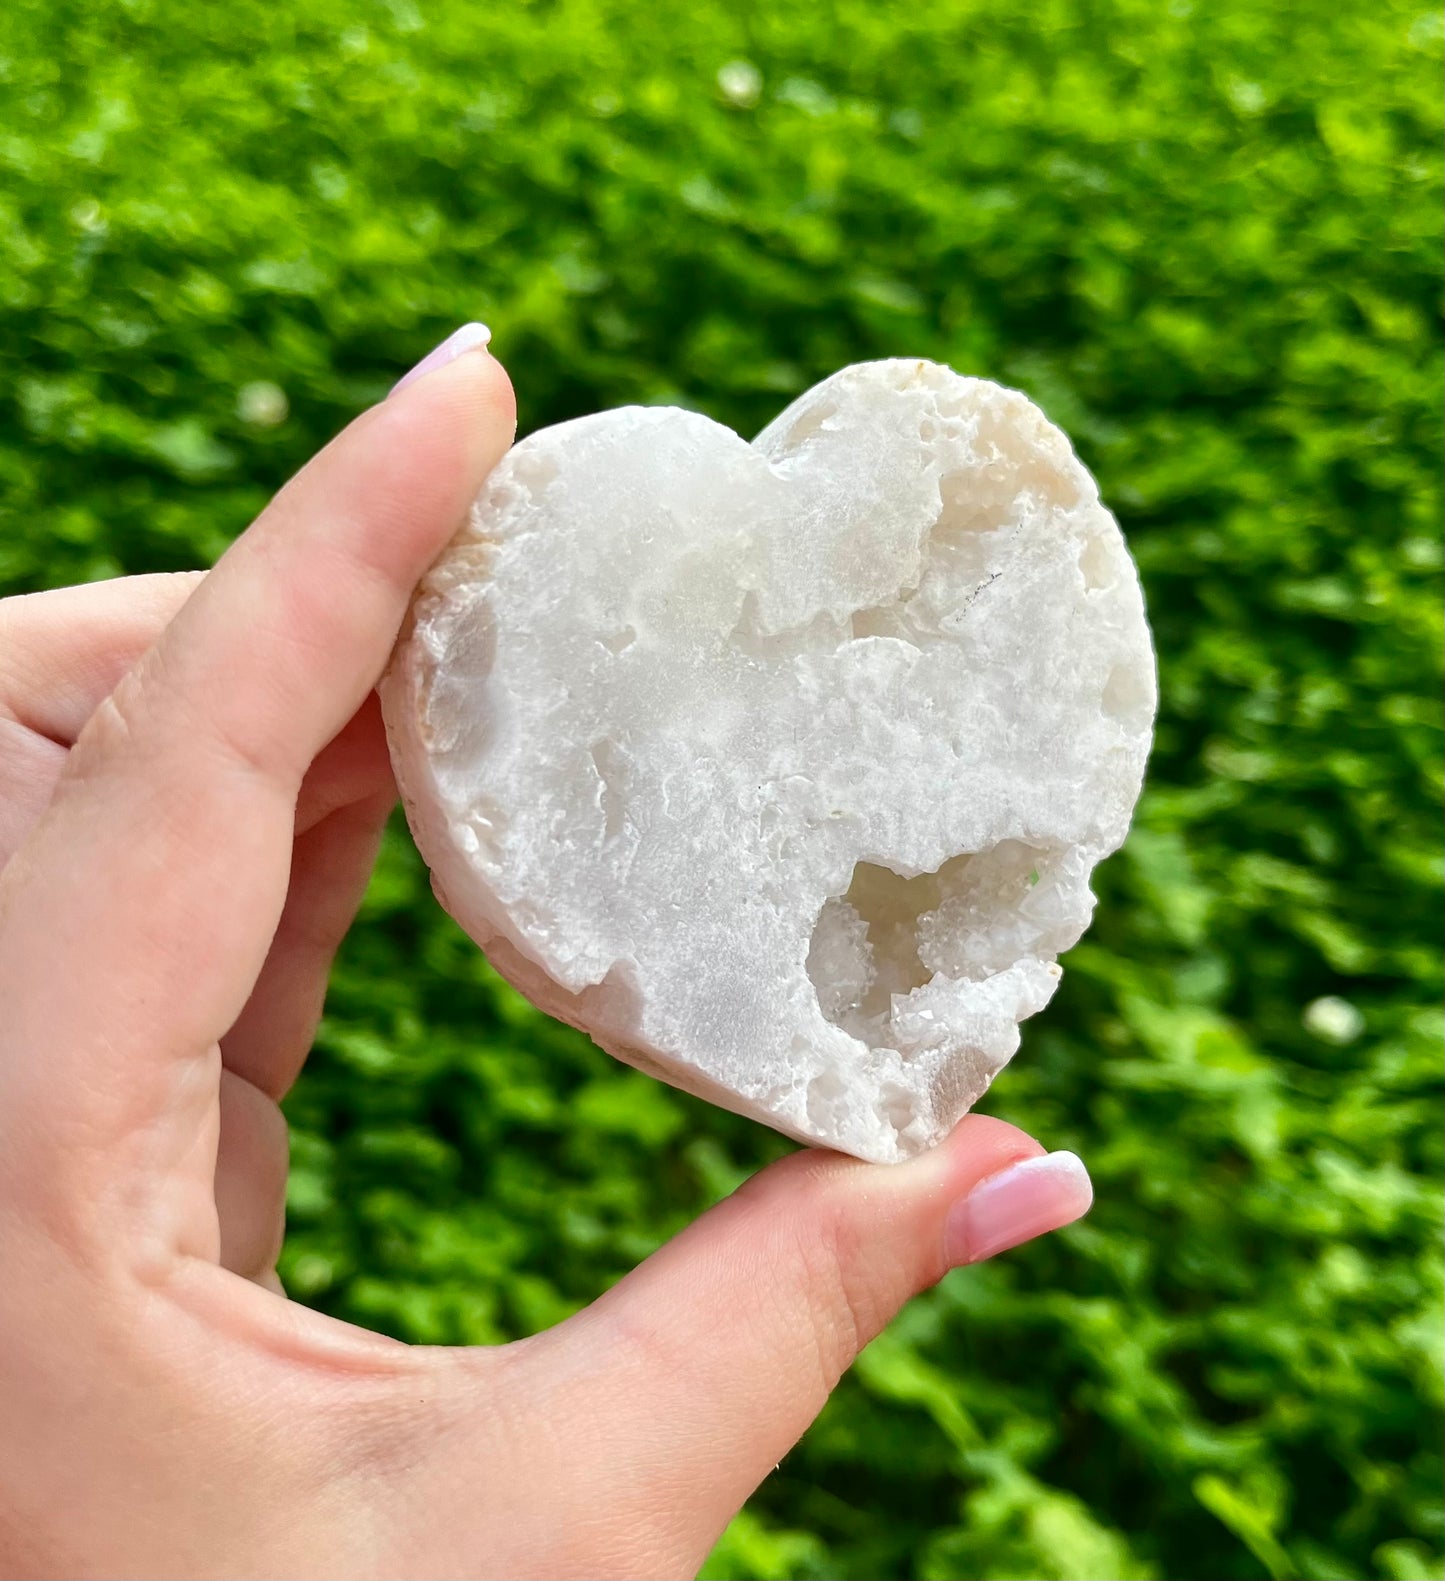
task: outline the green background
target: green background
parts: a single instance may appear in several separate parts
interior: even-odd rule
[[[578,0],[487,6],[451,0],[14,0],[0,12],[0,588],[12,590],[212,559],[283,477],[461,319],[491,321],[529,428],[625,401],[686,403],[751,433],[808,383],[853,359],[917,353],[1024,388],[1073,436],[1137,553],[1159,646],[1163,703],[1149,787],[1128,847],[1099,873],[1099,918],[986,1106],[1089,1160],[1099,1200],[1087,1222],[920,1298],[862,1360],[806,1440],[762,1489],[709,1565],[714,1577],[1400,1578],[1441,1576],[1440,706],[1440,9],[1389,0],[986,0],[786,6]],[[619,1067],[506,991],[434,905],[406,834],[396,829],[343,960],[316,1056],[289,1104],[296,1159],[284,1277],[300,1299],[415,1340],[502,1340],[566,1315],[785,1143]]]

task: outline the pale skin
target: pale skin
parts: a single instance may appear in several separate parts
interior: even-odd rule
[[[548,1332],[496,1349],[410,1348],[290,1303],[274,1271],[282,1235],[287,1132],[277,1103],[300,1073],[319,1016],[330,962],[359,902],[395,792],[373,692],[417,581],[514,435],[513,391],[498,361],[473,348],[363,415],[301,471],[210,573],[129,579],[0,602],[0,1575],[15,1576],[670,1577],[693,1574],[738,1507],[802,1434],[856,1354],[909,1298],[961,1263],[1074,1219],[1088,1200],[1032,1171],[1032,1211],[999,1216],[1008,1190],[969,1195],[1045,1149],[1009,1124],[972,1115],[931,1155],[891,1169],[807,1151],[764,1171],[576,1317]]]

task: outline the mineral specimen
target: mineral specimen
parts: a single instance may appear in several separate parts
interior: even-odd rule
[[[631,1065],[802,1139],[882,1162],[903,1159],[941,1140],[1018,1048],[1018,1023],[1045,1006],[1062,975],[1056,961],[1089,924],[1091,868],[1123,841],[1144,771],[1156,701],[1153,659],[1137,576],[1118,529],[1064,436],[1022,395],[927,362],[896,359],[845,368],[800,397],[751,444],[704,416],[669,408],[624,408],[562,424],[522,440],[493,472],[463,527],[423,581],[382,691],[395,766],[413,831],[444,905],[523,994]]]

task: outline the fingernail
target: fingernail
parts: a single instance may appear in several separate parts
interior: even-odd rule
[[[975,1263],[1079,1219],[1090,1207],[1093,1199],[1092,1185],[1083,1162],[1072,1152],[1060,1151],[1016,1162],[979,1182],[950,1209],[946,1226],[946,1252],[950,1266]]]
[[[462,326],[430,352],[396,382],[389,394],[394,395],[428,373],[452,362],[468,351],[489,345],[491,332],[487,325],[477,322],[470,322]]]

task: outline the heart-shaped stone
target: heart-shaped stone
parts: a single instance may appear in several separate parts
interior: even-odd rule
[[[1091,867],[1122,842],[1142,780],[1156,700],[1154,665],[1138,581],[1117,527],[1064,436],[1022,395],[923,361],[888,361],[848,367],[799,398],[752,445],[705,417],[673,408],[623,408],[560,425],[522,440],[491,475],[468,520],[423,582],[382,692],[395,765],[412,827],[442,902],[521,992],[632,1065],[802,1139],[886,1162],[941,1140],[1018,1047],[1018,1021],[1044,1007],[1061,975],[1055,960],[1088,926]]]

